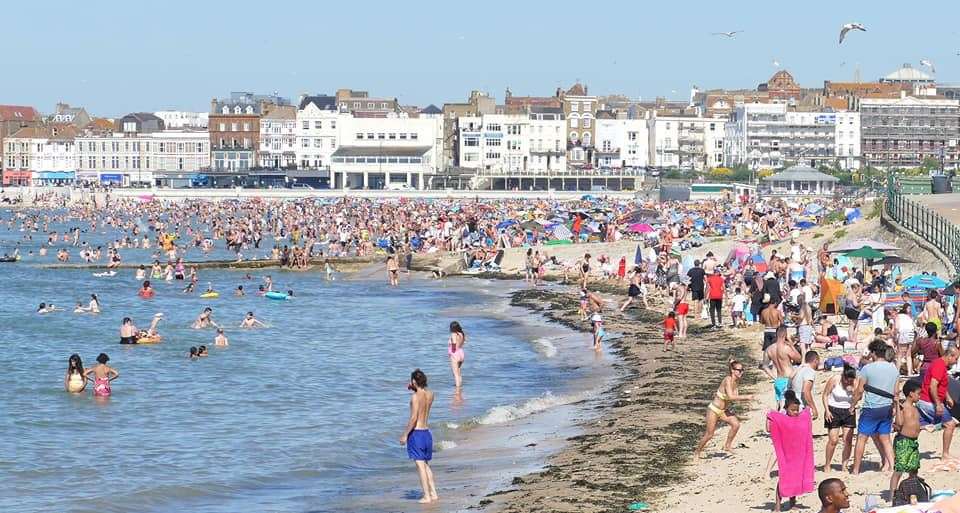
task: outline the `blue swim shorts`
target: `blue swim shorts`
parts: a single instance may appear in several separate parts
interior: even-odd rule
[[[892,430],[892,406],[887,406],[876,408],[862,408],[858,424],[858,434],[866,436],[891,434]]]
[[[414,429],[409,435],[407,439],[407,452],[409,459],[414,460],[429,461],[432,459],[433,441],[432,435],[429,429]]]
[[[790,382],[789,378],[783,377],[779,377],[774,380],[774,387],[775,397],[776,401],[780,402],[784,401],[784,395],[788,387]]]

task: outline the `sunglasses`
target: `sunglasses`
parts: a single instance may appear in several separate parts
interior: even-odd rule
[[[744,368],[740,367],[738,368],[734,368],[731,370],[738,372],[743,372],[744,370]]]

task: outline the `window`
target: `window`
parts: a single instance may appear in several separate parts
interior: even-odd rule
[[[479,155],[476,153],[465,153],[463,156],[463,161],[466,162],[476,162],[478,159]]]
[[[361,140],[365,139],[364,138],[364,134],[362,133],[357,133],[356,135],[356,139]]]
[[[586,146],[590,146],[591,144],[591,136],[590,132],[584,132],[583,135],[583,145]]]
[[[94,157],[89,157],[88,160],[88,167],[91,168],[95,168],[96,166],[96,158]],[[8,166],[13,167],[12,161],[12,157],[8,159],[10,163]]]
[[[498,160],[501,158],[501,154],[498,152],[487,152],[486,154],[486,158],[492,160]]]
[[[670,122],[665,122],[665,129],[669,130],[671,127],[671,126]]]
[[[636,141],[637,139],[637,132],[633,131],[632,132],[628,132],[628,140],[631,141]]]
[[[372,133],[367,133],[366,138],[372,140],[374,139],[374,134]]]
[[[302,129],[307,130],[309,130],[309,121],[304,120],[303,122],[302,120]]]
[[[587,117],[586,116],[583,120],[583,128],[590,128],[591,126],[591,118]]]
[[[410,133],[409,135],[411,140],[417,140],[418,138],[418,134],[416,133]]]
[[[521,131],[520,125],[508,125],[507,129],[507,133],[511,135],[520,135]]]
[[[384,102],[380,104],[380,108],[386,110],[388,108],[388,104]]]
[[[512,141],[507,141],[507,149],[513,151],[518,151],[520,148],[520,143],[519,141],[511,140]]]
[[[399,139],[404,140],[408,139],[407,138],[407,133],[399,133]]]
[[[486,142],[485,140],[487,146],[492,146],[497,147],[501,146],[501,139],[499,138],[486,138]]]
[[[305,148],[309,148],[309,139],[307,138],[303,138],[302,141],[302,147]]]
[[[502,131],[501,126],[500,124],[488,124],[487,127],[487,131],[495,132],[499,132]]]
[[[393,140],[395,140],[397,135],[394,133],[389,133],[388,135],[388,139]]]
[[[248,138],[244,138],[243,141],[243,148],[249,149],[251,146],[251,140]]]
[[[381,140],[385,139],[385,134],[383,133],[378,133],[377,135],[377,139]]]
[[[479,138],[477,137],[468,137],[464,138],[464,146],[469,147],[474,147],[479,146]],[[400,135],[404,135],[406,134],[402,134]]]
[[[368,102],[367,105],[367,109],[375,109],[375,103],[373,102]]]
[[[569,127],[572,128],[578,128],[578,118],[572,116],[569,120]]]
[[[320,120],[316,120],[314,123],[314,128],[317,129],[322,129],[322,121]]]
[[[602,151],[607,152],[613,151],[612,150],[612,145],[610,141],[608,140],[604,140],[601,145]]]
[[[361,108],[361,103],[359,102],[353,102],[353,109],[357,110]]]
[[[578,112],[579,108],[579,104],[576,102],[571,102],[570,107],[571,112]]]
[[[244,124],[243,122],[243,131],[248,132],[246,131],[250,131],[250,124],[249,122],[245,122]]]
[[[575,132],[571,132],[569,136],[571,142],[572,141],[576,141],[578,136],[578,133],[574,131]]]
[[[321,148],[322,146],[322,139],[318,138],[314,139],[314,147],[317,148]]]

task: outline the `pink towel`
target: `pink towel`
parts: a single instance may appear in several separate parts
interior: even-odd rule
[[[795,497],[814,491],[815,487],[814,474],[814,461],[812,431],[812,420],[810,410],[805,408],[797,417],[791,417],[783,413],[770,411],[767,416],[771,437],[777,457],[779,473],[779,489],[781,497]]]

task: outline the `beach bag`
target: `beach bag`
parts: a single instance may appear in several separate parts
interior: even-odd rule
[[[929,502],[931,493],[931,487],[921,478],[919,476],[912,478],[909,477],[901,482],[894,494],[893,499],[893,507],[907,505],[911,503],[911,496],[915,496],[918,503]]]

